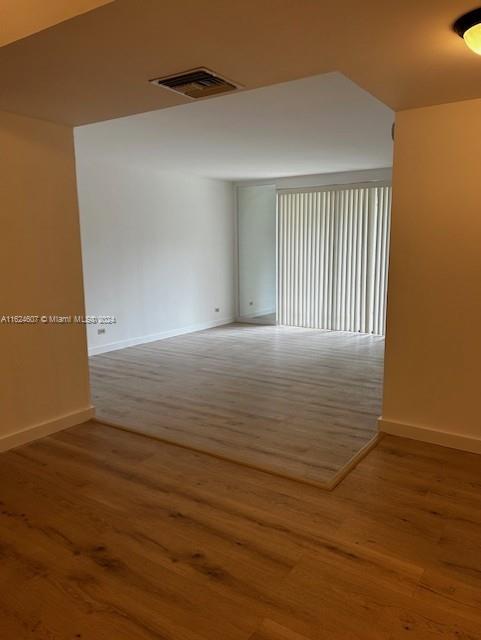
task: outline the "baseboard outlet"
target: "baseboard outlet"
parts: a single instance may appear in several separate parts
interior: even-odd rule
[[[380,432],[392,435],[404,437],[420,441],[469,452],[479,454],[481,454],[481,439],[476,437],[463,435],[456,433],[438,430],[419,425],[406,424],[384,419],[381,416],[378,420],[378,424]]]
[[[0,452],[6,451],[47,436],[59,431],[72,427],[85,422],[93,418],[95,414],[95,408],[92,406],[85,409],[61,416],[55,419],[43,422],[33,426],[28,427],[19,431],[0,437]]]
[[[206,322],[170,330],[154,334],[127,339],[93,347],[89,347],[88,352],[89,356],[97,355],[129,347],[165,339],[212,328],[229,324],[235,321],[234,317],[224,318],[225,319]]]

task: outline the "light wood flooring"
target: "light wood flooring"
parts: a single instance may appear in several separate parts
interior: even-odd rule
[[[377,432],[377,419],[381,412],[384,340],[380,337],[288,327],[244,325],[234,324],[95,356],[90,359],[92,397],[99,420],[127,427],[135,431],[326,488],[332,488],[343,475],[353,458],[369,444]]]
[[[386,435],[335,490],[328,492],[209,456],[90,422],[0,456],[0,638],[8,640],[479,640],[481,636],[481,457]]]

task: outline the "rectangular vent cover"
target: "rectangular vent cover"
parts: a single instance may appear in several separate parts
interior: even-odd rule
[[[239,88],[239,86],[212,72],[204,68],[198,68],[183,73],[154,79],[150,81],[153,84],[165,87],[175,92],[193,99],[197,99],[235,90]]]

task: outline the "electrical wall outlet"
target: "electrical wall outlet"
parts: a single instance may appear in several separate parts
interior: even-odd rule
[[[253,301],[250,301],[249,304],[249,306],[253,306],[254,302],[253,304]]]
[[[215,310],[216,313],[220,312],[220,308],[218,307],[216,307]]]

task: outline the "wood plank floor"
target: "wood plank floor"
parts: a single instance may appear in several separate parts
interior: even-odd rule
[[[334,491],[329,492],[184,449],[90,422],[0,456],[0,638],[7,640],[416,640],[479,640],[481,636],[481,465],[479,456],[387,436]]]
[[[241,325],[230,325],[91,357],[90,362],[92,395],[99,420],[128,427],[133,430],[268,471],[331,489],[354,456],[370,442],[377,432],[377,419],[381,412],[384,340],[380,337],[288,327]]]

